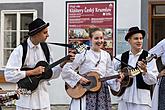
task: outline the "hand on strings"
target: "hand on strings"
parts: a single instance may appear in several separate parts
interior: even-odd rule
[[[36,68],[32,70],[26,71],[26,75],[28,76],[37,75],[43,74],[45,71],[45,67],[41,66],[40,66],[36,67]]]
[[[164,69],[159,73],[157,78],[159,78],[163,76],[165,76],[165,69]]]
[[[139,68],[142,72],[142,74],[146,74],[147,72],[147,65],[143,62],[146,60],[142,59],[142,61],[138,61],[138,63],[137,64]]]
[[[80,81],[79,79],[80,84],[84,85],[89,83],[92,82],[84,77],[81,77]]]
[[[118,82],[122,82],[122,81],[125,77],[125,75],[123,74],[126,74],[120,71],[119,74],[119,78],[117,80]]]
[[[70,50],[68,55],[70,56],[69,60],[67,60],[63,61],[60,65],[60,66],[62,69],[64,65],[68,62],[72,62],[74,60],[75,56],[75,51],[77,50]]]

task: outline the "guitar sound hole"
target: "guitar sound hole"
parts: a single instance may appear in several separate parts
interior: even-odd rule
[[[90,90],[90,89],[95,87],[97,82],[95,77],[91,76],[89,76],[85,77],[89,80],[90,80],[90,82],[84,85],[81,85],[88,90]]]

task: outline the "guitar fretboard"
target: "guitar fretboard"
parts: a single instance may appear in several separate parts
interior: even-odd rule
[[[68,55],[64,57],[49,65],[46,69],[47,70],[48,70],[56,66],[66,60],[69,60],[70,59],[70,55]]]
[[[114,76],[110,76],[104,77],[99,79],[99,81],[104,81],[116,78],[119,78],[121,76],[117,75],[112,75]]]

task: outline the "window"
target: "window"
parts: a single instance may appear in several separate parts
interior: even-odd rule
[[[165,10],[164,12],[165,8],[165,5],[154,5],[153,8],[153,15],[156,16],[165,16]]]
[[[4,67],[6,64],[11,52],[12,52],[14,48],[22,42],[28,35],[27,36],[28,30],[28,25],[31,21],[37,17],[37,11],[35,10],[4,10],[2,11],[1,12],[1,42],[2,40],[1,48],[1,52],[3,53],[0,53],[2,57],[1,58],[1,67]]]
[[[127,34],[128,30],[129,29],[119,29],[117,30],[116,43],[116,55],[119,54],[120,54],[128,50],[129,50],[130,46],[129,48],[129,44],[125,41],[125,35]]]

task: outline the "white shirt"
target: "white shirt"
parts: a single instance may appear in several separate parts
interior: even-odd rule
[[[119,98],[121,101],[128,102],[136,104],[145,104],[151,106],[151,104],[150,91],[145,89],[138,89],[136,85],[136,77],[133,78],[133,82],[132,86],[128,87],[125,91],[123,95]],[[151,62],[147,63],[147,73],[144,75],[142,75],[144,82],[149,85],[155,84],[157,82],[157,78],[158,72],[155,60],[154,58]],[[136,62],[137,64],[138,59],[141,54],[143,50],[140,51],[140,52],[135,55],[130,51],[129,53],[129,57],[128,64],[133,67],[136,67]],[[115,70],[118,70],[121,64],[122,63],[115,59],[114,58],[114,62]],[[117,58],[121,60],[121,55],[118,55]]]
[[[155,54],[159,57],[161,57],[161,59],[164,66],[165,64],[165,39],[162,40],[155,46],[149,50],[149,53],[154,54]]]
[[[48,81],[44,80],[45,81],[40,81],[40,82],[37,88],[32,94],[27,96],[28,95],[20,95],[20,99],[16,101],[16,105],[21,107],[35,109],[39,109],[47,107],[51,106],[50,105],[48,90]],[[21,71],[20,68],[22,67],[22,63],[23,49],[22,45],[19,45],[19,46],[15,48],[11,54],[7,63],[5,73],[4,71],[6,81],[15,83],[19,81],[21,79],[26,77],[26,73],[25,71]],[[37,62],[40,61],[46,61],[46,58],[42,49],[39,43],[36,47],[30,40],[30,38],[28,38],[27,41],[28,45],[27,49],[27,53],[24,65],[25,65],[30,68],[34,68]],[[53,75],[51,79],[59,77],[60,74],[62,70],[60,66],[57,66],[53,68],[52,67]],[[51,56],[50,57],[50,64],[51,64],[53,60]]]
[[[90,49],[86,53],[84,52],[80,54],[76,54],[75,59],[72,63],[68,63],[63,67],[62,74],[61,74],[63,79],[72,87],[74,87],[81,78],[83,76],[80,76],[89,72],[93,71],[97,72],[100,76],[100,77],[104,77],[109,76],[116,74],[113,70],[113,62],[111,60],[109,53],[103,50],[100,51],[102,52],[96,52]],[[79,66],[79,74],[75,71]],[[98,66],[96,66],[98,60],[99,62]]]
[[[165,65],[165,39],[162,40],[155,46],[149,50],[149,53],[154,54],[155,54],[159,57],[161,57],[162,64]],[[160,78],[157,83],[154,89],[152,103],[152,110],[158,110],[158,101],[159,91],[159,87],[161,80],[161,78]]]

